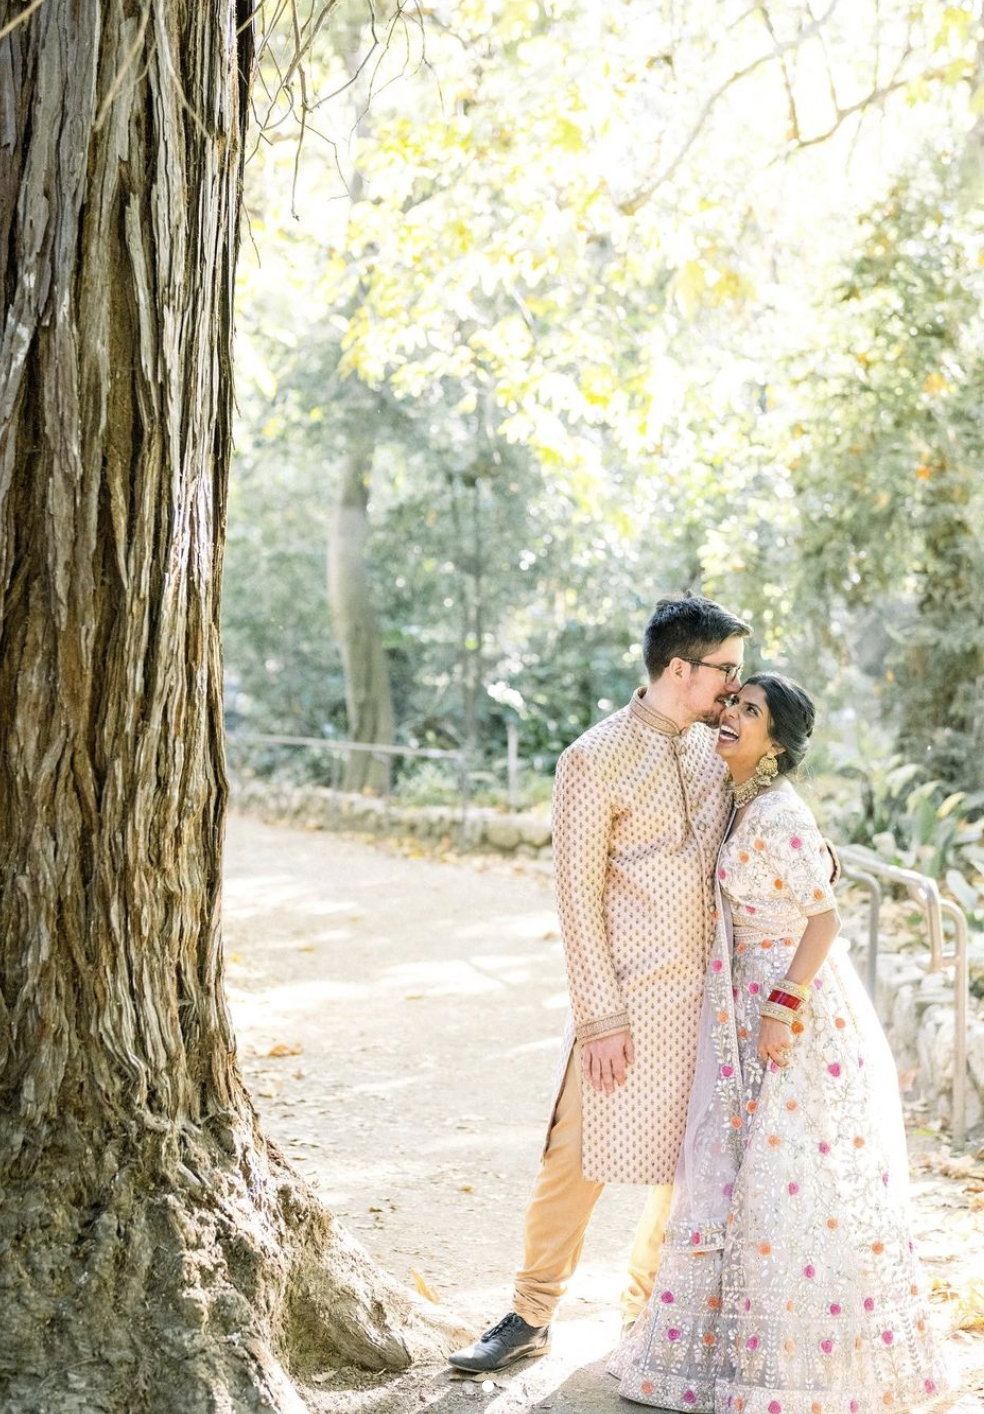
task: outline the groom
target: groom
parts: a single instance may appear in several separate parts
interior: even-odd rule
[[[523,1266],[516,1275],[512,1310],[471,1346],[449,1356],[451,1366],[469,1372],[496,1370],[547,1348],[549,1320],[580,1256],[588,1220],[606,1181],[651,1185],[649,1200],[636,1234],[622,1306],[624,1320],[637,1317],[652,1290],[694,1070],[705,965],[711,933],[714,865],[730,811],[726,766],[715,752],[716,730],[724,704],[739,685],[748,625],[712,601],[691,595],[660,601],[646,628],[643,646],[649,682],[628,704],[584,733],[558,760],[554,789],[553,836],[557,897],[572,1009],[546,1145],[526,1210]]]

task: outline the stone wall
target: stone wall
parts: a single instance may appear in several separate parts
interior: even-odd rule
[[[953,968],[932,974],[927,972],[928,947],[900,919],[905,910],[888,903],[883,910],[881,944],[878,958],[876,1008],[895,1057],[905,1098],[924,1106],[927,1120],[951,1121],[954,1062],[955,1017]],[[984,993],[984,935],[971,934],[969,945],[971,992],[968,1008],[967,1048],[968,1070],[966,1118],[968,1130],[980,1125],[984,1117],[984,1003],[976,993]],[[867,911],[860,896],[847,893],[841,902],[845,933],[851,946],[851,954],[860,975],[867,976]]]
[[[298,786],[254,779],[233,781],[232,806],[267,819],[314,828],[417,838],[439,846],[442,842],[470,851],[490,851],[548,860],[552,857],[550,816],[529,812],[506,814],[496,810],[470,807],[464,815],[460,806],[406,806],[392,799],[370,797],[316,786]]]

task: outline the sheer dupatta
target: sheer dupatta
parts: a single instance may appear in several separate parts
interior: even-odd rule
[[[689,1102],[687,1124],[674,1182],[674,1196],[665,1240],[668,1247],[699,1253],[723,1250],[726,1222],[743,1151],[742,1099],[743,1085],[736,1023],[732,973],[732,932],[730,912],[716,880],[715,893],[715,931],[708,963],[700,1023],[697,1065]]]

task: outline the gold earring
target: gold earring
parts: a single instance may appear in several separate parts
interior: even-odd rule
[[[778,762],[774,751],[770,749],[757,763],[753,779],[755,780],[760,790],[768,786],[778,773]]]

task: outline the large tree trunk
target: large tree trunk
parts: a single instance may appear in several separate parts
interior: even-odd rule
[[[295,1383],[332,1360],[397,1368],[432,1338],[261,1137],[235,1061],[233,1036],[221,986],[219,895],[224,805],[218,593],[230,438],[232,298],[250,38],[249,4],[223,0],[44,2],[0,41],[0,258],[3,316],[0,356],[0,924],[0,1154],[3,1341],[0,1347],[0,1406],[38,1414],[303,1409]],[[0,29],[25,7],[0,3]]]
[[[389,744],[393,741],[395,723],[388,668],[373,603],[367,568],[368,493],[372,456],[372,441],[354,439],[340,460],[329,526],[328,565],[329,600],[344,670],[349,738],[356,742]],[[389,759],[364,752],[351,752],[347,758],[343,783],[345,789],[385,792],[389,784]]]

